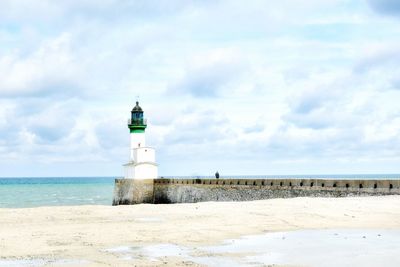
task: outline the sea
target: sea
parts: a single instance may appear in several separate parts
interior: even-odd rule
[[[0,178],[0,208],[26,208],[46,206],[65,206],[88,205],[111,205],[113,194],[115,177],[26,177],[22,178],[18,177],[11,177],[9,178]],[[231,176],[225,176],[233,179],[283,178],[312,178],[335,179],[400,179],[400,174],[344,174],[340,175],[253,175]],[[180,178],[184,179],[191,178],[214,178],[211,176],[164,176],[164,178]],[[220,176],[221,180],[224,176]]]

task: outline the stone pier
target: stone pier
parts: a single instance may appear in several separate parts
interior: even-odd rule
[[[116,179],[115,182],[113,205],[149,203],[189,203],[207,201],[246,201],[275,198],[308,197],[332,197],[365,196],[400,195],[400,179],[382,180],[375,179],[371,180],[354,179],[350,180],[340,179],[233,179],[226,178],[222,179],[171,179],[160,178],[156,179],[135,180],[133,179]]]

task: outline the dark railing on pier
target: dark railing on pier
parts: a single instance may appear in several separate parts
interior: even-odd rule
[[[220,179],[324,179],[328,180],[331,179],[352,180],[356,179],[369,180],[400,180],[400,174],[335,174],[331,175],[327,174],[323,174],[317,175],[318,174],[314,175],[220,175]],[[169,175],[165,176],[161,176],[157,178],[176,179],[216,179],[214,175],[202,175],[180,176],[172,176]]]

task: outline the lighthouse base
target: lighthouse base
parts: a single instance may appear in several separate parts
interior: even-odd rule
[[[126,205],[148,203],[154,203],[154,179],[116,179],[115,182],[114,194],[113,205]]]

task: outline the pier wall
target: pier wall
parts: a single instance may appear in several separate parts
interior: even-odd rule
[[[135,179],[116,179],[115,181],[113,201],[113,205],[126,205],[135,204],[150,203],[154,203],[154,179],[145,179],[141,180]]]
[[[169,179],[161,178],[159,179],[154,179],[152,189],[149,180],[145,186],[146,192],[143,194],[137,184],[136,180],[124,179],[116,179],[114,195],[113,205],[145,203],[189,203],[207,201],[245,201],[276,198],[306,197],[335,197],[385,195],[400,195],[400,180],[356,180],[324,179],[230,179],[226,178],[222,179]],[[145,195],[146,201],[141,202],[142,197],[137,197]]]

